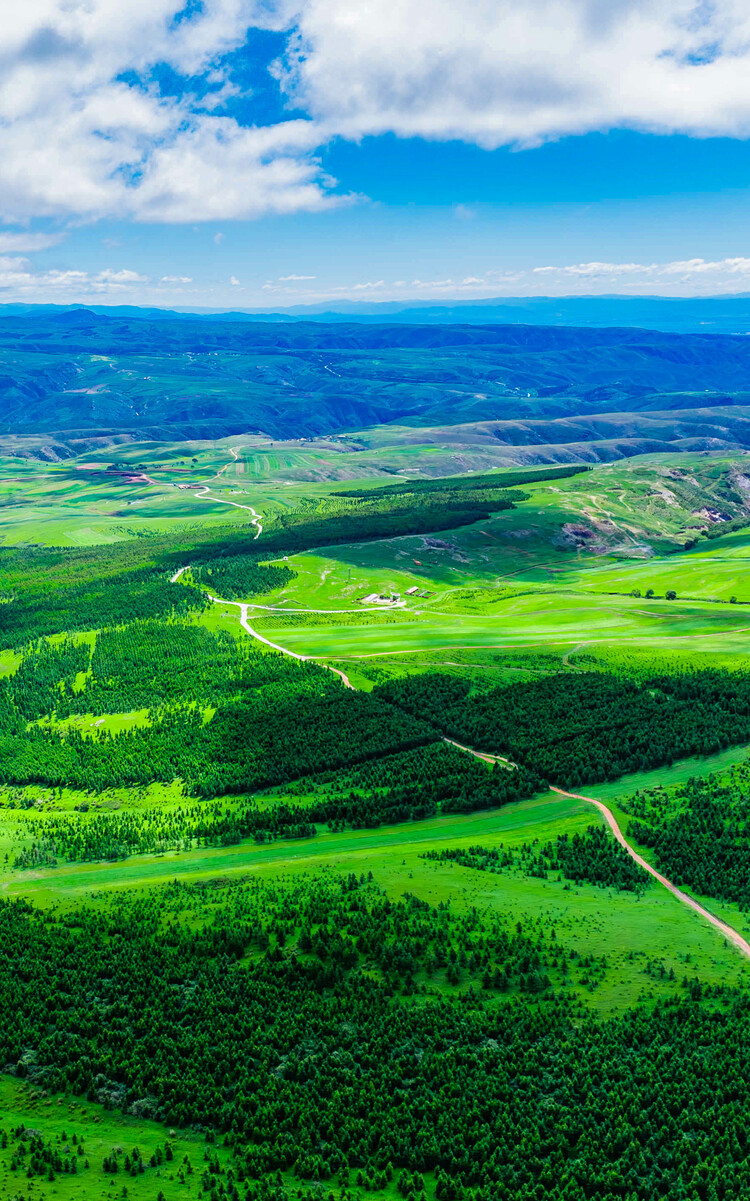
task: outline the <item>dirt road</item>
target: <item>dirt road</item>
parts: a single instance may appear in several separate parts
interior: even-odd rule
[[[230,505],[250,512],[252,516],[252,523],[256,528],[255,540],[260,537],[263,529],[259,515],[252,505],[245,505],[210,495],[210,485],[204,485],[200,492],[193,492],[192,495],[197,499]],[[216,474],[213,478],[218,480],[231,464],[227,462]],[[239,461],[239,456],[235,448],[228,448],[235,463]]]
[[[300,654],[269,640],[252,627],[248,621],[248,609],[254,606],[241,602],[227,601],[209,595],[209,599],[214,603],[225,605],[232,605],[240,609],[240,625],[252,637],[265,645],[299,661],[309,661],[311,657],[306,655]],[[355,690],[347,675],[341,670],[326,664],[319,664],[339,676],[347,688]]]
[[[680,901],[707,921],[723,935],[725,939],[743,954],[746,958],[750,959],[750,944],[742,935],[672,883],[632,848],[625,838],[611,810],[601,801],[594,797],[569,792],[550,784],[550,790],[559,795],[587,802],[599,810],[616,840],[633,860]],[[309,661],[315,657],[300,654],[267,639],[248,623],[248,611],[252,606],[247,603],[222,600],[212,596],[208,597],[213,603],[231,605],[240,609],[240,624],[251,637],[281,653],[301,661]],[[443,736],[444,742],[489,763],[497,763],[511,769],[516,766],[513,762],[500,756],[479,751]],[[357,690],[342,670],[327,664],[320,664],[341,678],[347,688]],[[174,583],[186,568],[181,568],[172,579]]]
[[[660,883],[681,902],[696,912],[722,933],[728,942],[732,943],[741,953],[750,959],[750,943],[729,925],[714,915],[690,896],[678,888],[652,866],[628,844],[613,814],[603,802],[593,797],[569,792],[551,785],[550,790],[562,796],[585,801],[593,805],[600,811],[617,841],[634,861]]]
[[[193,492],[192,494],[196,499],[207,500],[212,502],[225,504],[248,511],[253,515],[251,523],[256,527],[256,533],[253,540],[258,539],[263,529],[260,519],[261,515],[251,506],[241,504],[210,495],[210,489],[207,484],[200,492]]]
[[[515,768],[517,765],[508,759],[503,757],[474,750],[474,749],[459,743],[447,737],[443,737],[443,741],[486,762],[495,763],[499,763],[509,768]]]

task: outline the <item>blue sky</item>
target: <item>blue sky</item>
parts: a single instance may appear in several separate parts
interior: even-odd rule
[[[750,145],[750,11],[737,0],[694,5],[682,0],[526,0],[523,6],[492,0],[378,0],[360,8],[342,0],[210,0],[182,5],[172,0],[94,0],[78,7],[63,0],[36,0],[15,13],[0,38],[7,68],[0,92],[0,301],[88,301],[188,307],[282,308],[306,302],[607,293],[705,295],[750,291]]]

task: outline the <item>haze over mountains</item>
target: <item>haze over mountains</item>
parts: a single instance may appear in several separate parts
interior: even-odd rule
[[[412,427],[422,441],[490,441],[518,462],[518,448],[531,448],[523,461],[594,461],[662,449],[717,449],[750,445],[750,340],[742,335],[556,325],[324,321],[285,323],[160,314],[41,308],[0,310],[0,435],[6,450],[65,457],[111,441],[204,439],[252,431],[277,440],[318,437],[377,426]]]

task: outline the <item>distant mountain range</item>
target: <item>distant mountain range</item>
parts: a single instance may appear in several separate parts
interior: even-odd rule
[[[243,432],[262,432],[275,439],[319,436],[390,424],[427,428],[499,423],[494,435],[500,442],[503,423],[521,423],[507,440],[514,446],[552,442],[556,422],[579,418],[577,439],[586,444],[585,458],[596,457],[597,440],[624,439],[628,444],[620,453],[639,453],[639,439],[745,446],[750,387],[750,338],[743,335],[665,332],[633,327],[600,328],[564,325],[322,321],[268,322],[166,313],[155,318],[146,311],[7,306],[0,311],[0,436],[11,439],[40,437],[59,454],[71,453],[72,447],[126,438],[168,440],[215,438]],[[658,414],[657,422],[622,422],[621,414]],[[592,416],[609,418],[591,425]],[[721,409],[720,422],[710,415]]]
[[[602,296],[494,298],[431,304],[420,301],[388,302],[362,301],[338,301],[333,309],[326,303],[290,306],[271,311],[249,309],[230,311],[198,309],[184,311],[130,306],[78,306],[0,305],[0,317],[25,314],[62,313],[85,307],[96,314],[133,320],[159,321],[172,320],[240,322],[285,323],[311,320],[328,323],[503,324],[597,327],[634,327],[671,332],[706,332],[750,335],[750,295],[699,298],[646,297],[616,295]]]

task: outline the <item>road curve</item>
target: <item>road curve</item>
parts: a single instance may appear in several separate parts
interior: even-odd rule
[[[207,500],[211,502],[224,504],[239,508],[250,512],[253,516],[251,522],[256,528],[255,541],[259,537],[262,532],[263,527],[260,521],[260,516],[252,506],[237,503],[210,495],[210,488],[206,484],[200,492],[191,493],[196,499]]]
[[[602,801],[589,796],[568,792],[560,788],[550,785],[550,790],[562,796],[585,801],[593,805],[600,811],[617,841],[634,861],[661,884],[679,900],[701,916],[723,934],[726,939],[748,958],[750,958],[750,943],[729,925],[717,917],[686,893],[679,889],[635,851],[626,840],[612,812]]]
[[[310,661],[310,657],[293,651],[269,640],[252,627],[248,621],[248,610],[251,606],[247,603],[224,600],[207,594],[213,603],[231,605],[240,608],[240,625],[253,638],[275,650],[299,661]],[[333,667],[328,664],[320,664],[328,670],[340,677],[346,687],[352,690],[356,690],[346,674],[340,669]]]
[[[489,763],[500,763],[509,768],[515,768],[517,765],[507,758],[478,751],[447,737],[443,736],[442,740],[446,743]]]

